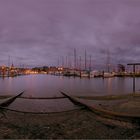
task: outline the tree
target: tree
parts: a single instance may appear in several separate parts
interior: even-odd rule
[[[118,64],[118,72],[125,72],[125,66],[121,64]]]

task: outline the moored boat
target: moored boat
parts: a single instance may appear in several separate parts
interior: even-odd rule
[[[104,72],[103,75],[104,78],[109,78],[114,77],[114,73]]]

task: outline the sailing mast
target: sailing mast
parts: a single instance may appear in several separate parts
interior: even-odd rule
[[[87,57],[86,48],[85,51],[85,70],[87,70]]]
[[[65,57],[61,56],[62,68],[64,68],[64,58]]]
[[[89,71],[91,71],[91,56],[90,54],[90,58],[89,67]]]
[[[74,69],[76,69],[76,49],[74,47]]]
[[[68,66],[71,70],[71,58],[68,54]]]
[[[76,74],[76,49],[74,47],[74,77]]]
[[[67,69],[68,67],[68,57],[66,55],[65,66]]]
[[[57,63],[58,67],[60,67],[59,64],[60,66],[59,58],[58,56],[58,63],[57,61],[58,65]]]
[[[10,56],[8,56],[8,76],[10,76]]]
[[[107,67],[107,72],[110,72],[110,52],[108,48],[107,53],[107,65],[106,63]]]
[[[80,63],[79,61],[79,65],[80,75],[81,78],[81,55],[79,58]]]

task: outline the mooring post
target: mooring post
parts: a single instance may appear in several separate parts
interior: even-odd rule
[[[137,92],[135,90],[136,85],[135,87],[135,75],[136,75],[135,71],[136,71],[135,67],[136,65],[140,65],[140,63],[132,63],[130,64],[126,64],[128,65],[132,65],[133,67],[133,93]]]
[[[135,93],[135,65],[133,65],[133,93]]]

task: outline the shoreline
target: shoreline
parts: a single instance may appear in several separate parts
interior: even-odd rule
[[[81,110],[75,110],[68,112],[49,114],[34,114],[18,113],[10,111],[5,111],[6,118],[1,112],[0,117],[0,124],[1,122],[0,129],[0,139],[115,139],[126,139],[131,138],[136,139],[140,138],[140,134],[139,130],[136,126],[131,123],[117,120],[114,120],[107,118],[102,117],[88,110],[84,109],[79,109]],[[117,99],[119,100],[123,100],[122,96],[118,98],[115,96],[108,96],[104,97],[97,97],[95,98],[87,97],[87,101],[92,99],[92,104],[96,99],[96,104],[103,104],[99,106],[103,107],[107,107],[108,105],[114,109],[118,109],[115,103],[114,107],[111,103],[113,101],[113,104]],[[125,101],[125,105],[121,106],[122,108],[123,109],[127,107],[128,111],[132,112],[129,108],[133,108],[140,104],[140,100],[139,95],[137,95],[133,98],[131,98],[132,94],[127,95],[129,96],[124,95],[130,100],[136,100],[138,104],[134,104],[137,105],[133,106],[132,102],[128,104],[127,105]],[[137,111],[137,108],[136,111],[140,112],[139,107]],[[109,102],[110,102],[110,104],[105,104]],[[80,99],[83,100],[83,97]],[[100,100],[101,102],[98,101]],[[120,106],[119,104],[118,107]]]

